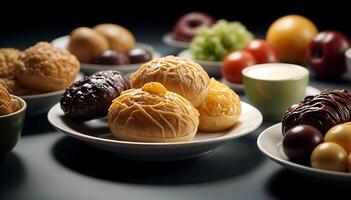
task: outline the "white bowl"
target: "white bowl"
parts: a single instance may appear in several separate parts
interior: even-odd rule
[[[51,108],[48,114],[48,119],[52,126],[58,130],[68,135],[83,141],[97,148],[111,152],[121,157],[138,160],[160,161],[179,160],[191,158],[207,154],[213,151],[219,146],[223,144],[227,141],[241,137],[250,133],[259,127],[263,119],[261,113],[254,107],[246,103],[241,102],[242,108],[242,113],[238,123],[232,128],[223,132],[207,133],[198,132],[192,141],[182,142],[154,143],[123,141],[114,139],[109,129],[108,123],[106,118],[92,120],[82,123],[72,121],[66,117],[58,104]]]
[[[27,104],[27,115],[30,116],[41,114],[46,112],[54,105],[58,102],[60,101],[62,94],[66,91],[64,90],[59,90],[61,91],[56,91],[47,93],[30,95],[20,96]],[[75,81],[77,81],[84,78],[84,74],[79,73],[77,76]]]
[[[142,63],[133,64],[119,65],[107,65],[95,64],[81,63],[81,71],[88,75],[95,73],[102,70],[117,70],[124,73],[130,73],[134,72],[139,68]],[[58,38],[57,38],[52,41],[53,46],[64,49],[68,49],[67,48],[70,38],[69,36],[63,36]],[[156,58],[161,57],[161,54],[154,49],[151,45],[149,45],[142,43],[137,43],[136,46],[140,48],[145,49],[152,53],[153,58]]]
[[[193,57],[189,49],[187,49],[185,50],[180,52],[178,55],[180,57],[195,61],[197,63],[201,65],[210,76],[216,77],[220,77],[221,75],[221,70],[222,62],[220,61],[210,61],[198,60]]]
[[[304,175],[307,175],[314,178],[319,178],[331,180],[343,181],[347,181],[347,182],[351,181],[351,173],[341,172],[330,171],[326,170],[318,169],[302,165],[289,161],[287,157],[284,153],[282,149],[282,141],[283,139],[281,123],[272,126],[263,131],[259,136],[257,140],[257,145],[261,152],[266,156],[281,165],[291,170],[295,171]]]
[[[179,41],[175,40],[172,38],[172,34],[170,33],[168,33],[163,36],[163,42],[168,45],[171,46],[183,49],[185,49],[189,48],[190,42]]]

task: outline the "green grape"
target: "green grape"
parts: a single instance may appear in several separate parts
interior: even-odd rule
[[[201,27],[197,30],[197,34],[192,40],[190,45],[190,49],[191,53],[195,59],[201,60],[214,61],[222,61],[226,55],[233,51],[242,50],[249,41],[253,39],[253,34],[246,29],[244,25],[239,22],[229,22],[225,20],[219,20],[217,23],[210,27]]]

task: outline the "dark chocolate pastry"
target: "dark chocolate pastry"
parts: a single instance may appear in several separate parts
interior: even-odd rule
[[[102,71],[94,74],[74,83],[66,90],[61,99],[60,104],[62,109],[67,116],[74,120],[81,121],[107,116],[109,106],[111,105],[113,99],[119,96],[122,91],[126,90],[131,88],[129,81],[126,76],[118,71]]]
[[[324,136],[329,129],[338,124],[347,122],[351,120],[351,94],[346,90],[326,90],[317,95],[304,97],[306,98],[298,104],[296,104],[290,107],[283,117],[282,124],[282,132],[284,136],[287,131],[297,125],[303,124],[307,124],[313,126],[319,130]]]

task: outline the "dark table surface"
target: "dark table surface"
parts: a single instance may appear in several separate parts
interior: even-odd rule
[[[21,139],[12,152],[0,158],[0,199],[36,199],[133,199],[153,200],[158,199],[294,199],[303,197],[324,198],[330,195],[334,197],[349,194],[348,185],[321,180],[312,180],[307,177],[303,177],[284,168],[263,156],[257,148],[256,139],[263,130],[277,122],[264,121],[258,129],[247,136],[227,143],[208,156],[190,160],[174,162],[141,162],[122,159],[91,147],[80,141],[71,138],[53,129],[48,122],[45,114],[26,119],[25,125]],[[40,40],[51,40],[58,36],[65,34],[70,30],[53,28],[41,31],[33,30],[24,37],[14,34],[8,35],[0,39],[2,46],[13,46],[19,48],[24,48]],[[138,40],[151,44],[164,55],[176,53],[177,49],[164,45],[160,39],[166,31],[161,29],[143,27],[136,30]],[[309,84],[319,89],[340,88],[351,89],[350,81],[342,79],[338,82],[331,83],[318,81],[313,78]],[[241,95],[241,100],[246,101],[245,96]]]

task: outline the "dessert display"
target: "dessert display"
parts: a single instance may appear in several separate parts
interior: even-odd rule
[[[220,20],[216,22],[216,23],[209,27],[204,27],[198,28],[197,33],[192,40],[190,46],[190,50],[193,57],[198,60],[213,61],[222,61],[226,55],[228,55],[230,52],[243,49],[249,41],[253,39],[253,34],[246,29],[246,27],[239,22],[229,22],[225,20]]]
[[[103,52],[109,48],[109,45],[107,39],[100,34],[98,33],[94,30],[90,28],[84,27],[80,27],[73,30],[70,35],[70,41],[68,45],[68,50],[77,57],[80,62],[87,63],[91,62],[94,57],[99,53]]]
[[[12,97],[5,87],[1,83],[0,85],[0,116],[10,114],[19,110],[20,109],[20,105],[18,101]]]
[[[122,91],[130,89],[130,84],[128,79],[121,73],[117,71],[101,71],[76,82],[67,88],[61,99],[60,103],[61,107],[65,114],[65,115],[74,120],[81,121],[107,116],[108,110],[113,100],[120,95]]]
[[[326,90],[318,95],[312,96],[308,96],[302,101],[299,104],[291,106],[288,111],[284,115],[282,121],[282,132],[284,136],[287,132],[287,131],[297,125],[303,124],[307,124],[313,126],[318,129],[321,133],[325,134],[329,129],[338,124],[344,123],[350,121],[351,121],[351,93],[345,90]]]
[[[319,32],[313,22],[306,18],[302,16],[296,15],[288,15],[278,19],[272,23],[267,32],[266,39],[269,44],[277,51],[279,57],[283,62],[300,63],[304,62],[306,57],[306,51],[309,44],[317,34]]]
[[[308,96],[301,102],[297,105],[293,105],[284,115],[282,123],[282,128],[284,137],[282,145],[285,154],[291,161],[320,169],[344,172],[351,169],[349,161],[351,150],[351,95],[347,90],[327,90],[318,95],[312,96]]]
[[[347,68],[346,64],[345,55],[346,50],[350,48],[351,45],[347,36],[340,32],[334,31],[323,31],[316,35],[310,43],[307,52],[307,61],[308,65],[313,72],[320,78],[332,80],[336,80],[340,77],[347,72]]]
[[[141,88],[145,84],[151,82],[158,82],[165,86],[169,91],[174,92],[182,96],[188,100],[196,107],[200,106],[207,97],[209,88],[209,76],[203,69],[200,65],[192,61],[186,59],[173,56],[168,56],[166,57],[154,59],[140,66],[140,67],[136,72],[132,74],[131,83],[133,88]]]
[[[213,24],[214,24],[215,20],[214,18],[205,13],[199,12],[192,12],[186,14],[179,18],[173,28],[172,34],[172,38],[179,41],[190,42],[191,40],[195,35],[198,28],[202,26],[209,26]]]
[[[94,64],[113,65],[117,65],[130,64],[131,62],[127,54],[124,53],[111,50],[107,50],[98,54],[93,58],[92,63]]]
[[[134,36],[130,31],[123,27],[115,24],[99,24],[92,28],[84,27],[78,27],[71,32],[68,44],[67,49],[78,58],[79,61],[85,64],[110,65],[126,65],[146,62],[151,60],[153,56],[152,53],[145,49],[136,46],[136,42]]]
[[[16,67],[15,67],[17,60],[19,57],[21,53],[19,50],[12,48],[0,48],[0,78],[11,78],[14,76],[15,70]]]
[[[169,91],[161,84],[157,82],[150,82],[137,89],[132,89],[122,92],[120,96],[113,100],[108,112],[108,120],[111,131],[114,136],[122,140],[144,142],[171,142],[190,141],[195,135],[199,125],[199,114],[195,107],[188,100],[177,94]]]
[[[53,47],[51,44],[44,42],[39,42],[34,46],[27,49],[22,53],[18,59],[16,72],[15,76],[22,85],[30,89],[45,93],[55,91],[62,90],[69,86],[75,79],[79,71],[80,67],[79,61],[71,54],[65,50]]]
[[[77,76],[80,67],[79,62],[75,57],[67,51],[53,47],[51,44],[44,42],[40,42],[22,52],[18,50],[10,48],[6,48],[0,49],[0,83],[12,94],[22,96],[37,94],[62,90],[69,86]]]
[[[197,108],[200,114],[199,120],[200,118],[199,130],[202,131],[211,132],[222,131],[234,126],[238,121],[240,116],[241,110],[241,106],[239,96],[232,90],[224,84],[217,81],[212,77],[210,80],[210,86],[207,98],[204,101],[201,105]]]

